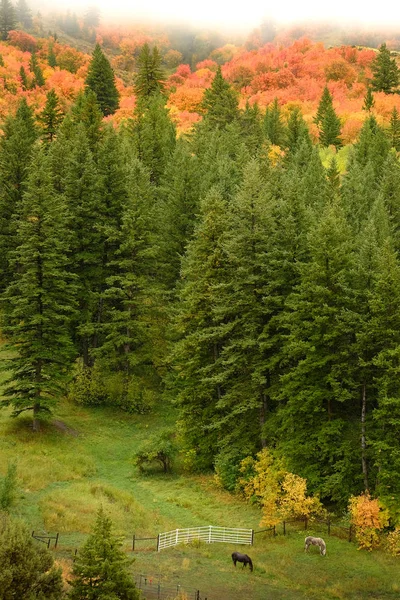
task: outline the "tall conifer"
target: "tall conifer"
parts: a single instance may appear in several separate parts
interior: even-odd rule
[[[107,116],[115,113],[119,106],[119,93],[116,86],[114,73],[108,60],[104,54],[99,44],[97,43],[93,52],[91,61],[89,65],[87,76],[85,82],[86,89],[92,90],[96,95],[99,106],[104,116]]]
[[[38,150],[30,172],[26,190],[22,200],[17,231],[17,247],[13,256],[14,276],[5,293],[7,320],[6,334],[15,349],[15,355],[9,361],[10,375],[4,393],[3,405],[11,405],[15,416],[26,410],[33,410],[33,429],[39,430],[39,416],[50,412],[58,397],[65,390],[65,380],[73,353],[69,327],[75,305],[75,291],[72,274],[68,271],[69,253],[66,212],[65,207],[53,191],[49,163],[43,150]]]

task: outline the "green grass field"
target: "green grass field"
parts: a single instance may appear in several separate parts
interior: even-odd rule
[[[131,550],[132,536],[150,537],[171,529],[205,525],[240,526],[259,529],[260,511],[217,488],[211,476],[194,476],[181,472],[170,475],[158,473],[139,475],[131,461],[136,448],[148,435],[174,422],[174,412],[165,408],[163,414],[132,416],[106,409],[89,409],[64,402],[59,408],[53,422],[45,426],[39,434],[34,435],[30,429],[29,417],[10,418],[5,409],[0,414],[0,472],[4,475],[9,461],[17,461],[21,497],[12,512],[26,519],[32,529],[39,532],[60,533],[59,547],[53,553],[67,573],[70,567],[72,555],[91,529],[98,507],[102,504],[114,522],[116,531],[124,537],[127,551]],[[145,574],[167,586],[180,584],[187,591],[201,590],[201,599],[216,600],[341,599],[373,599],[398,598],[400,594],[399,560],[379,552],[370,553],[358,551],[354,544],[324,535],[327,542],[327,557],[321,557],[315,547],[306,555],[303,550],[305,532],[290,528],[287,536],[279,535],[275,538],[265,533],[256,536],[254,547],[241,549],[251,555],[255,568],[253,574],[239,565],[235,570],[230,555],[236,546],[221,544],[195,544],[155,552],[155,541],[137,542],[132,569],[135,574]]]

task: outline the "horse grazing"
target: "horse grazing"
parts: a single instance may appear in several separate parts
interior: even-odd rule
[[[326,545],[323,539],[321,538],[309,536],[305,538],[305,551],[308,551],[309,546],[312,545],[319,546],[321,555],[324,556],[326,555]]]
[[[236,566],[236,562],[240,562],[243,563],[243,567],[244,567],[248,564],[251,572],[252,570],[253,572],[253,564],[251,559],[247,554],[243,554],[238,552],[233,552],[232,554],[232,558],[235,568]]]

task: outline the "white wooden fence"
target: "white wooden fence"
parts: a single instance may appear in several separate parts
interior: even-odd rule
[[[254,537],[254,530],[241,528],[232,528],[218,527],[209,525],[200,527],[183,529],[178,529],[171,531],[158,534],[157,551],[183,543],[187,544],[195,540],[200,540],[207,543],[223,542],[227,543],[244,544],[252,545]]]

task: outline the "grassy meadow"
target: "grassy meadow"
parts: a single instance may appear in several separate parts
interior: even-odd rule
[[[314,547],[305,555],[303,547],[305,532],[291,528],[285,537],[281,534],[274,538],[265,533],[256,535],[254,547],[241,549],[251,555],[255,566],[253,574],[239,565],[235,570],[230,555],[236,547],[232,545],[196,543],[156,552],[154,540],[137,542],[135,553],[131,552],[132,536],[150,537],[175,528],[205,525],[240,526],[259,529],[260,514],[258,510],[216,487],[212,476],[195,476],[180,472],[169,475],[158,473],[140,475],[131,462],[135,450],[148,435],[174,422],[174,413],[166,408],[163,413],[144,415],[128,415],[108,409],[90,409],[65,402],[58,409],[53,421],[47,424],[38,435],[31,432],[29,417],[10,418],[7,410],[0,411],[0,473],[4,475],[9,461],[16,461],[21,494],[13,513],[24,518],[34,531],[60,534],[59,546],[53,553],[67,575],[74,551],[84,540],[94,521],[98,508],[102,504],[114,522],[116,531],[124,537],[126,549],[135,559],[131,570],[136,574],[145,574],[169,586],[180,584],[182,589],[189,591],[200,589],[202,599],[214,600],[343,599],[373,599],[398,598],[400,594],[399,560],[379,552],[370,553],[358,551],[354,544],[324,535],[327,542],[327,556],[322,558]]]

